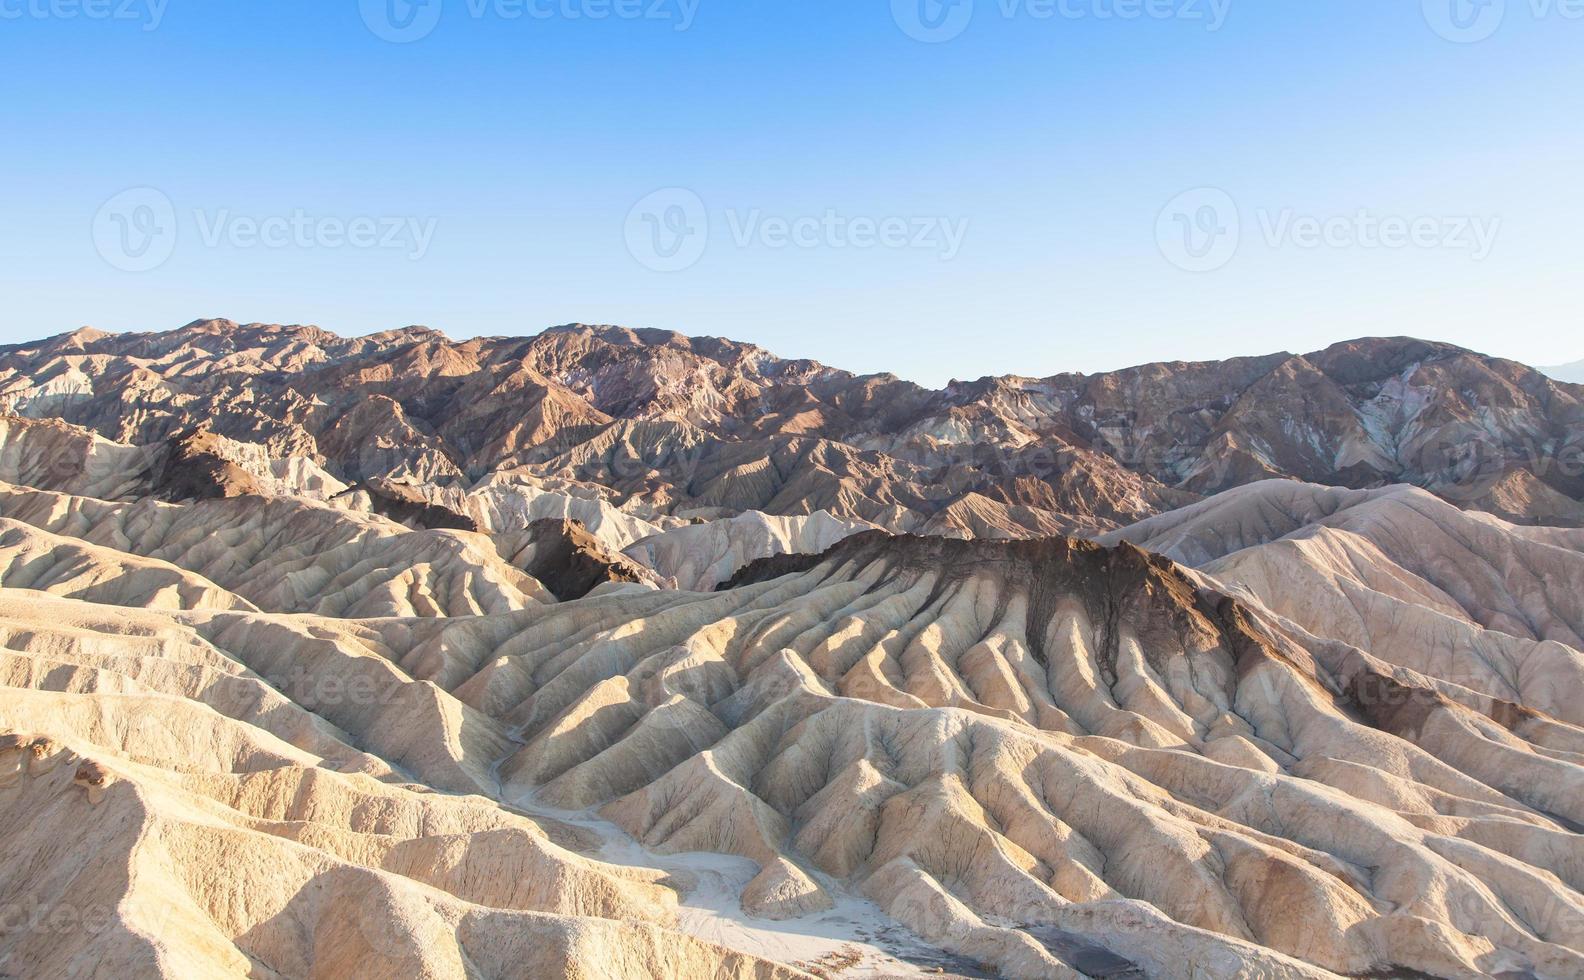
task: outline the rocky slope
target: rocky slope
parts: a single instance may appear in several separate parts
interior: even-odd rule
[[[825,979],[933,975],[1057,978],[1578,977],[1584,969],[1584,530],[1565,527],[1578,500],[1565,469],[1474,455],[1416,486],[1385,485],[1405,450],[1476,429],[1493,439],[1576,440],[1576,391],[1464,352],[1409,341],[1343,346],[1320,355],[1138,369],[1101,379],[994,380],[933,393],[713,341],[581,327],[522,341],[450,342],[423,330],[345,341],[317,330],[204,325],[162,336],[75,335],[5,352],[0,460],[0,975]],[[1050,451],[1062,461],[1034,476],[1004,467]],[[1347,487],[1261,477],[1318,475]]]
[[[1525,490],[1495,504],[1584,495],[1584,391],[1517,364],[1443,345],[1403,339],[1357,341],[1312,354],[1151,365],[1100,375],[989,378],[931,391],[889,376],[860,377],[808,361],[785,361],[749,344],[611,327],[564,326],[533,337],[453,341],[422,327],[348,340],[316,328],[203,321],[166,333],[110,335],[88,330],[0,350],[0,413],[76,423],[115,443],[156,447],[199,426],[287,467],[316,468],[347,484],[375,480],[465,487],[506,469],[533,486],[591,493],[642,517],[829,513],[902,532],[946,529],[972,536],[1105,531],[1231,487],[1274,476],[1359,488],[1399,483],[1421,485],[1463,506],[1485,506],[1496,485],[1516,472]],[[1506,515],[1517,519],[1567,517],[1554,513]]]
[[[1584,723],[1584,688],[1580,688],[1584,632],[1584,531],[1547,528],[1517,529],[1490,518],[1465,514],[1424,492],[1406,486],[1379,491],[1350,491],[1293,483],[1267,483],[1230,492],[1198,506],[1156,518],[1105,539],[1130,541],[1198,567],[1224,585],[1254,595],[1262,605],[1314,634],[1379,654],[1395,665],[1434,677],[1461,698],[1493,699],[1531,707],[1574,724]]]
[[[1206,578],[1126,545],[850,536],[824,555],[767,559],[743,569],[723,592],[615,595],[486,615],[362,619],[288,616],[176,593],[156,609],[115,608],[96,595],[50,599],[0,567],[7,766],[0,797],[12,827],[48,827],[60,859],[22,861],[40,842],[12,832],[9,893],[75,909],[109,901],[97,932],[11,935],[1,948],[9,966],[295,976],[472,971],[485,976],[793,976],[789,970],[676,934],[697,883],[666,855],[705,851],[751,862],[736,899],[767,928],[864,899],[947,955],[1009,977],[1079,977],[1073,951],[1101,952],[1140,976],[1320,976],[1412,969],[1431,976],[1575,976],[1583,967],[1584,720],[1578,716],[1577,532],[1520,529],[1462,515],[1426,494],[1320,491],[1290,499],[1224,500],[1131,532],[1206,566]],[[1247,554],[1331,531],[1415,541],[1419,578],[1387,560],[1296,561],[1259,576]],[[1438,540],[1387,507],[1421,513],[1415,502],[1445,524]],[[1296,594],[1280,588],[1299,569],[1331,582],[1331,602],[1308,580]],[[1383,605],[1361,604],[1339,569],[1376,586]],[[17,490],[5,509],[36,514],[48,499]],[[126,552],[121,575],[141,583],[155,574]],[[850,936],[847,956],[894,956]],[[1481,598],[1459,600],[1449,578],[1454,568]],[[1470,552],[1494,571],[1479,579]]]

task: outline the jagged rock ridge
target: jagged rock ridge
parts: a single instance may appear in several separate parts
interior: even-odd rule
[[[829,513],[903,532],[953,532],[975,537],[1104,531],[1234,486],[1275,476],[1360,488],[1398,483],[1422,485],[1463,505],[1491,509],[1538,500],[1542,513],[1504,513],[1513,519],[1557,521],[1556,497],[1577,502],[1584,488],[1584,392],[1528,368],[1445,345],[1403,339],[1357,341],[1311,354],[1150,365],[1102,375],[983,379],[933,392],[886,375],[861,377],[808,361],[781,360],[750,344],[612,327],[563,327],[531,337],[453,341],[421,327],[347,340],[319,329],[203,321],[166,333],[113,335],[83,331],[0,351],[0,410],[32,418],[60,418],[127,445],[157,445],[201,423],[226,438],[261,447],[270,458],[310,460],[344,482],[470,483],[497,471],[516,470],[535,483],[594,487],[640,516]],[[1523,486],[1488,498],[1509,477]]]

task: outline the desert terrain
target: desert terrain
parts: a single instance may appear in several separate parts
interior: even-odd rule
[[[987,378],[930,390],[887,375],[861,376],[726,340],[590,325],[461,342],[421,327],[350,339],[320,329],[210,321],[156,334],[70,333],[0,351],[0,971],[14,977],[850,978],[904,976],[1043,978],[1581,977],[1584,958],[1584,388],[1446,344],[1363,339],[1316,353],[1149,365],[1109,374]]]

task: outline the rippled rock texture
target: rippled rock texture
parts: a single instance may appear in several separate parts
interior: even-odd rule
[[[928,439],[988,446],[1008,430],[959,408],[989,397],[1032,433],[1057,416],[1059,398],[1006,402],[1009,381],[920,394],[726,343],[580,327],[522,341],[451,342],[419,330],[348,342],[311,329],[203,325],[160,336],[75,335],[5,353],[11,410],[0,422],[0,974],[22,976],[847,978],[929,974],[1014,977],[1579,977],[1584,969],[1584,530],[1508,522],[1417,486],[1378,486],[1369,451],[1326,478],[1362,489],[1280,480],[1185,491],[1216,444],[1243,466],[1251,457],[1215,437],[1155,475],[1127,470],[1093,447],[1073,451],[1082,479],[1046,483],[1047,503],[1093,479],[1126,481],[1129,506],[1054,507],[940,484],[912,416],[962,398]],[[1305,359],[1223,365],[1269,402],[1300,388],[1318,413],[1377,384],[1405,403],[1422,373],[1471,369],[1473,354],[1383,341],[1369,358],[1347,346]],[[1478,361],[1536,403],[1502,410],[1566,419],[1569,389],[1532,390],[1514,366]],[[1539,474],[1506,469],[1483,492],[1501,497]],[[214,428],[177,428],[176,407],[213,412]],[[1083,390],[1124,392],[1140,378],[1125,372]],[[1367,438],[1385,418],[1349,403]],[[1210,390],[1210,366],[1173,368]],[[685,480],[669,467],[698,450]]]

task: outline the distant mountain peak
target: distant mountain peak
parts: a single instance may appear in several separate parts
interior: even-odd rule
[[[1546,375],[1556,380],[1574,384],[1584,384],[1584,359],[1568,364],[1550,367],[1544,367],[1537,369]]]

